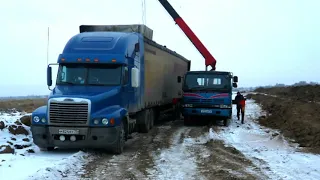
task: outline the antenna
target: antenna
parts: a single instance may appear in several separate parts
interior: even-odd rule
[[[47,36],[47,67],[49,63],[49,43],[50,37],[49,39],[50,34],[49,30],[49,26],[48,25]]]

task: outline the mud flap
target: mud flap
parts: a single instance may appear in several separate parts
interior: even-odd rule
[[[144,110],[139,113],[137,118],[138,124],[137,123],[138,128],[138,132],[141,133],[147,133],[149,132],[150,124],[150,110],[148,109],[146,110]]]

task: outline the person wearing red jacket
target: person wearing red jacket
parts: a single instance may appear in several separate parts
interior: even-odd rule
[[[240,111],[241,113],[241,123],[244,124],[244,120],[245,104],[245,99],[243,95],[239,92],[237,92],[237,96],[235,98],[235,100],[234,100],[237,107],[237,117],[239,121],[240,119]]]

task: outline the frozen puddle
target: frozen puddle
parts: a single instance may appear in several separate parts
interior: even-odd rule
[[[194,154],[190,153],[187,147],[192,143],[189,139],[181,139],[181,134],[183,133],[188,134],[188,130],[190,131],[190,129],[182,128],[176,134],[173,139],[172,146],[168,149],[161,150],[159,153],[154,155],[155,163],[155,170],[148,170],[152,177],[161,180],[173,180],[196,179],[201,179],[197,173],[197,169],[196,158]]]
[[[315,179],[320,179],[320,155],[298,152],[296,146],[287,142],[281,135],[275,131],[263,128],[253,121],[258,117],[261,111],[260,107],[251,100],[247,100],[246,112],[247,118],[245,123],[243,126],[238,122],[234,122],[227,128],[222,127],[218,133],[214,132],[210,132],[211,138],[217,138],[226,142],[226,144],[232,145],[248,157],[252,159],[271,179],[306,179],[310,180]]]

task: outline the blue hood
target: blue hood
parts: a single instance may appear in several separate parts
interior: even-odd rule
[[[50,98],[61,97],[65,97],[86,98],[92,101],[92,112],[95,112],[112,105],[120,105],[121,107],[121,97],[120,86],[61,86],[57,85],[52,92],[49,97]]]
[[[231,97],[231,93],[203,93],[205,92],[189,93],[189,92],[183,94],[183,99],[184,103],[198,103],[223,104],[230,104],[232,101]]]

